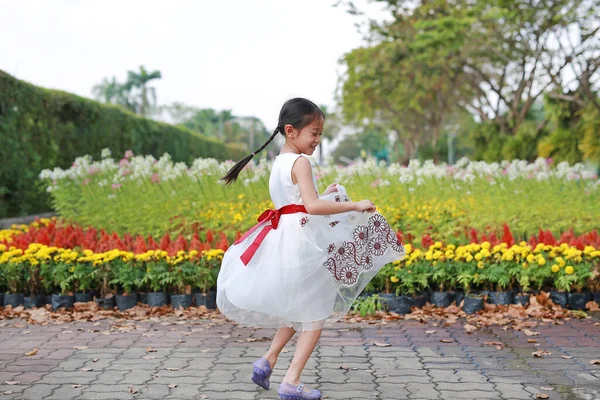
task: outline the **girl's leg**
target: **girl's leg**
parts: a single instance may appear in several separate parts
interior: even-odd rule
[[[296,347],[296,350],[290,366],[283,381],[292,385],[299,385],[301,373],[315,348],[322,332],[322,328],[317,330],[309,331],[305,331],[300,334]]]
[[[277,361],[278,357],[280,353],[284,347],[294,335],[296,332],[293,328],[287,327],[280,327],[274,337],[270,347],[264,356],[265,359],[267,359],[270,365],[271,369],[273,369]]]

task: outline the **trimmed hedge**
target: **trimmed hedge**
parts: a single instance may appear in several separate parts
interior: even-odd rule
[[[231,146],[189,130],[143,118],[114,105],[104,104],[85,98],[61,91],[44,89],[19,80],[0,70],[0,218],[41,212],[50,209],[50,198],[37,180],[41,169],[58,167],[67,168],[76,157],[87,154],[99,159],[102,148],[109,148],[116,156],[130,149],[137,154],[151,154],[158,158],[167,151],[174,161],[192,162],[197,157],[212,157],[220,160],[241,158],[246,155],[241,148]]]

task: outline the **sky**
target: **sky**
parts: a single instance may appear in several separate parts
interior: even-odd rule
[[[161,71],[162,79],[154,81],[158,103],[162,105],[179,102],[203,108],[230,109],[236,116],[258,116],[269,129],[274,129],[281,106],[288,98],[299,96],[308,98],[318,104],[335,106],[334,95],[343,67],[337,63],[341,56],[364,43],[355,25],[362,18],[347,14],[344,7],[333,8],[334,0],[27,0],[0,0],[0,69],[18,78],[40,86],[62,90],[91,98],[93,86],[106,77],[124,81],[128,70],[138,70],[141,64],[148,69]],[[359,0],[354,3],[365,8],[371,17],[384,14],[379,5]]]

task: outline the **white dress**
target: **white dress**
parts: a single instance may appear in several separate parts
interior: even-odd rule
[[[217,282],[217,306],[226,317],[241,324],[252,326],[275,327],[288,326],[300,331],[320,329],[328,322],[335,322],[346,314],[357,297],[368,283],[384,265],[404,257],[404,248],[387,222],[379,213],[359,212],[348,212],[334,215],[314,215],[299,213],[281,215],[276,229],[270,229],[249,261],[242,262],[242,256],[265,227],[273,225],[272,221],[265,221],[256,229],[228,249],[224,256]],[[291,172],[295,161],[303,155],[291,153],[278,155],[273,164],[269,184],[270,194],[276,210],[291,204],[303,204],[298,186],[292,183]],[[339,191],[319,198],[332,201],[350,201],[343,186],[338,185]],[[317,191],[316,180],[312,177]]]

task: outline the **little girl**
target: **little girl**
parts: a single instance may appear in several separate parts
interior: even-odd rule
[[[281,110],[277,127],[268,141],[256,151],[236,164],[223,179],[229,184],[234,181],[247,163],[280,133],[285,136],[285,144],[273,163],[269,183],[270,194],[276,210],[266,210],[258,219],[258,223],[228,249],[223,259],[217,283],[217,306],[226,317],[246,325],[278,328],[271,345],[265,355],[253,364],[252,382],[269,390],[271,374],[281,351],[296,332],[301,331],[291,364],[278,390],[280,398],[288,400],[321,399],[321,392],[307,388],[300,380],[300,375],[316,345],[325,323],[337,321],[347,313],[356,298],[381,267],[404,256],[404,248],[387,222],[376,210],[374,203],[368,200],[351,202],[342,186],[332,183],[320,197],[309,159],[304,155],[312,155],[320,142],[324,121],[324,113],[312,102],[301,97],[286,101]]]

